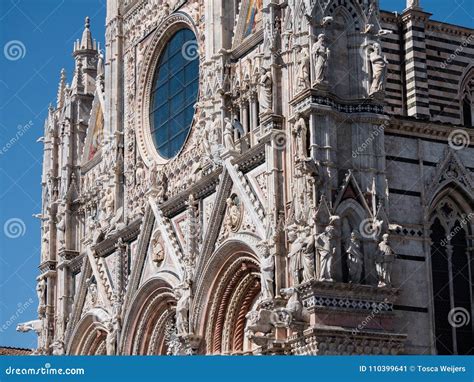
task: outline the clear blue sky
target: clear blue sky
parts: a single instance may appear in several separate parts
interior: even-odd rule
[[[16,323],[36,319],[37,302],[35,284],[40,256],[40,224],[31,214],[40,213],[42,144],[35,141],[43,134],[43,125],[49,103],[55,103],[59,74],[62,67],[66,69],[69,83],[72,77],[73,61],[71,56],[73,41],[81,36],[85,16],[90,16],[92,34],[104,47],[105,0],[0,0],[0,197],[0,345],[31,347],[36,347],[35,334],[20,334],[15,331]],[[421,0],[427,11],[433,13],[432,19],[473,27],[474,3],[470,0]],[[20,54],[17,60],[7,60],[4,50],[5,45],[12,41],[21,41]],[[405,0],[380,0],[381,8],[385,10],[402,11],[405,6]],[[5,149],[5,144],[18,134],[19,125],[24,133],[11,147]]]

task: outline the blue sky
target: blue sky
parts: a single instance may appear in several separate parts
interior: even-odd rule
[[[92,35],[104,46],[105,0],[0,0],[0,204],[0,346],[36,347],[36,336],[32,333],[20,334],[15,331],[16,323],[35,319],[37,304],[35,284],[40,256],[40,224],[31,214],[40,213],[42,144],[35,141],[43,134],[43,125],[49,103],[55,102],[60,70],[65,67],[69,83],[72,77],[73,61],[71,54],[74,40],[80,38],[83,28],[85,16],[90,16]],[[473,27],[474,3],[470,0],[421,0],[427,11],[433,13],[432,19]],[[385,10],[402,11],[405,7],[405,0],[380,0],[381,8]],[[8,59],[4,48],[13,41],[20,49],[15,60]],[[5,146],[13,137],[19,137],[9,148]]]

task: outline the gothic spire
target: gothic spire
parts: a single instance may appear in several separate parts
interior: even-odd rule
[[[77,40],[74,46],[74,52],[80,51],[95,50],[97,49],[97,45],[95,40],[92,39],[92,35],[90,29],[90,18],[86,16],[85,20],[84,31],[83,30],[81,41]]]
[[[57,96],[57,109],[61,109],[64,104],[64,92],[66,85],[66,73],[64,67],[61,71],[60,81],[59,84]]]

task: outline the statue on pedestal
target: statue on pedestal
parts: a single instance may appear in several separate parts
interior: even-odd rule
[[[261,67],[260,69],[259,92],[259,97],[260,113],[262,114],[271,113],[273,109],[273,105],[272,88],[273,82],[271,73],[268,69]]]
[[[188,282],[185,282],[177,288],[176,288],[175,292],[178,299],[176,309],[176,324],[178,335],[181,336],[189,334],[189,314],[191,295],[191,289]]]
[[[290,263],[290,273],[293,277],[293,285],[298,285],[301,281],[305,282],[315,278],[314,251],[315,247],[313,235],[311,233],[311,228],[308,226],[292,229],[289,233],[289,239],[292,243],[291,250],[288,256]],[[302,278],[301,274],[302,271]]]
[[[376,94],[383,93],[384,89],[386,76],[387,66],[388,62],[382,53],[381,47],[379,43],[373,43],[372,46],[372,51],[369,55],[369,59],[371,63],[372,71],[372,80],[369,92],[369,96],[375,96]]]
[[[299,54],[297,66],[297,74],[296,78],[297,92],[299,92],[308,89],[310,86],[310,57],[307,48],[302,48]]]
[[[313,64],[315,69],[314,72],[315,77],[313,83],[316,85],[323,83],[327,81],[326,75],[330,51],[327,46],[327,40],[325,34],[319,34],[318,39],[313,45]]]
[[[363,262],[364,261],[363,256],[360,245],[360,239],[357,232],[353,231],[351,234],[350,243],[347,249],[347,257],[349,272],[349,283],[360,284],[362,280]]]
[[[324,232],[318,235],[316,239],[316,246],[319,256],[320,266],[320,270],[319,281],[333,281],[332,274],[332,268],[333,260],[336,254],[336,231],[334,226],[330,224],[326,227]]]
[[[389,237],[388,233],[382,236],[382,241],[378,244],[378,248],[375,261],[376,265],[376,269],[379,282],[378,283],[379,287],[391,286],[391,276],[393,263],[395,259],[395,254],[393,250],[388,243]]]

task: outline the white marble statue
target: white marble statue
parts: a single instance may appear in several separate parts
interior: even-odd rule
[[[298,160],[303,160],[307,159],[307,127],[306,122],[304,118],[300,113],[296,113],[295,119],[296,121],[293,127],[292,131],[294,136],[295,142],[295,158]]]
[[[330,52],[329,48],[327,46],[327,40],[325,34],[319,34],[318,39],[313,45],[313,51],[314,79],[313,83],[316,85],[319,84],[327,82],[327,69]]]
[[[333,281],[332,274],[333,269],[332,268],[333,262],[336,252],[336,231],[333,225],[328,225],[325,229],[325,231],[317,236],[316,242],[316,246],[319,256],[320,270],[319,281]]]
[[[300,228],[290,230],[288,234],[291,243],[292,241],[291,250],[288,256],[290,264],[290,273],[293,278],[293,285],[297,285],[302,281],[304,282],[313,279],[315,276],[314,251],[315,247],[314,238],[311,232],[311,227],[302,227]]]
[[[262,248],[262,253],[260,257],[260,265],[261,287],[261,291],[262,299],[265,300],[272,299],[274,296],[274,291],[275,263],[273,255],[271,253],[270,248],[273,246],[269,240],[265,240],[260,244]]]
[[[44,314],[46,305],[46,282],[44,278],[41,278],[38,282],[36,288],[37,295],[39,303],[38,308],[38,313],[40,316]]]
[[[259,97],[260,113],[264,114],[267,113],[271,113],[273,108],[272,103],[273,99],[272,94],[272,88],[273,82],[270,70],[262,67],[260,68],[259,91]]]
[[[371,63],[372,71],[372,79],[370,88],[369,92],[369,96],[373,96],[380,93],[384,91],[387,67],[388,62],[382,52],[380,44],[374,43],[372,46],[372,50],[369,55],[369,59]]]
[[[395,259],[395,254],[393,250],[390,246],[388,241],[389,239],[389,235],[385,233],[382,237],[382,241],[378,245],[378,249],[376,254],[376,258],[375,262],[378,279],[378,287],[390,286],[392,285],[391,276],[393,263]]]
[[[302,48],[298,56],[297,71],[296,81],[297,91],[298,92],[308,89],[310,86],[310,58],[307,48]]]
[[[175,292],[178,299],[176,309],[176,325],[178,333],[180,336],[189,334],[189,314],[191,294],[191,289],[188,283],[186,282],[176,288]]]
[[[229,118],[225,118],[225,126],[223,136],[224,145],[225,149],[232,151],[235,151],[236,147],[235,148],[234,133],[234,129],[231,121]]]

